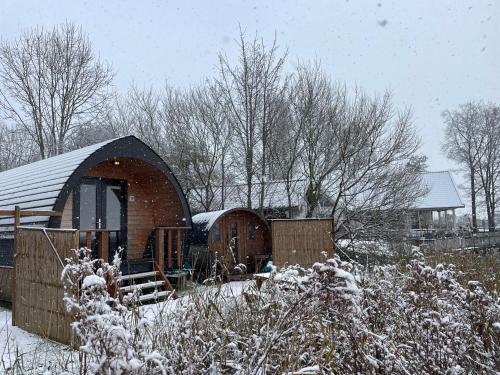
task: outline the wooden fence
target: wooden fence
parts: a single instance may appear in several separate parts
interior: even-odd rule
[[[298,264],[305,267],[310,267],[316,262],[324,261],[325,259],[322,253],[326,252],[328,256],[333,256],[333,244],[331,236],[332,226],[332,219],[290,219],[288,220],[272,220],[272,248],[273,264],[279,267]]]
[[[418,244],[428,249],[435,251],[445,251],[453,249],[463,249],[472,248],[485,249],[495,247],[500,249],[500,232],[484,233],[478,233],[472,236],[464,237],[460,237],[442,238],[418,241]]]
[[[0,301],[4,301],[11,302],[12,282],[12,278],[13,268],[8,266],[0,266]]]
[[[64,291],[61,279],[61,274],[65,259],[74,255],[70,250],[78,248],[79,240],[78,230],[69,230],[21,227],[17,227],[15,238],[14,275],[13,299],[13,324],[30,332],[67,344],[71,344],[71,331],[70,326],[71,318],[66,312],[63,301]]]

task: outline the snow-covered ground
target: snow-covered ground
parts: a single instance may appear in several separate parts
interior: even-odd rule
[[[77,353],[66,346],[28,332],[12,325],[12,310],[0,306],[0,358],[2,362],[0,364],[0,374],[7,370],[19,366],[19,361],[23,361],[23,366],[33,368],[33,373],[38,374],[50,373],[45,371],[51,367],[51,363],[63,361],[73,362],[74,366],[69,365],[70,368],[78,366],[78,360]],[[153,317],[157,314],[159,310],[168,310],[173,309],[180,303],[188,299],[191,292],[188,292],[181,295],[179,299],[162,302],[155,304],[146,305],[142,307],[146,317]],[[228,298],[239,296],[245,288],[251,285],[254,281],[234,281],[221,286],[221,293]],[[204,290],[210,290],[215,287],[211,287],[199,286]]]
[[[73,362],[77,360],[76,353],[74,353],[66,346],[30,333],[12,325],[12,310],[0,306],[0,358],[2,362],[0,364],[0,374],[9,369],[19,368],[22,362],[23,368],[32,368],[33,373],[44,373],[45,370],[51,367],[51,363],[62,359]]]

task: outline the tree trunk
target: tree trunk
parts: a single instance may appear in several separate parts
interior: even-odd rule
[[[306,194],[307,208],[306,217],[309,218],[313,217],[314,212],[318,204],[318,196],[317,191],[318,187],[317,185],[313,183],[309,183]]]
[[[290,186],[290,182],[288,180],[286,183],[286,187],[288,206],[288,213],[287,218],[291,219],[292,214],[291,210],[292,212],[291,194],[290,190],[291,190]]]
[[[224,156],[221,161],[221,175],[222,179],[221,186],[221,209],[224,209],[225,207],[225,169]]]
[[[475,170],[471,169],[470,174],[470,178],[471,200],[472,222],[472,229],[475,234],[478,230],[477,219],[476,197],[476,196],[474,171]]]

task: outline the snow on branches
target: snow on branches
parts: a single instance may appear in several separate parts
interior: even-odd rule
[[[120,272],[120,264],[119,251],[115,256],[113,263],[109,264],[99,259],[91,260],[91,253],[89,249],[76,250],[76,259],[66,259],[67,264],[62,273],[62,280],[66,290],[64,300],[68,311],[75,317],[72,327],[76,344],[80,352],[81,374],[144,374],[148,369],[152,373],[162,373],[162,356],[153,350],[149,350],[142,342],[140,331],[147,325],[147,321],[139,315],[139,319],[132,319],[132,312],[114,295],[110,294],[111,286],[115,285]]]

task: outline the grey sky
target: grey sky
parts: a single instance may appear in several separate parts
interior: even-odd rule
[[[112,62],[117,74],[115,82],[118,90],[124,92],[132,80],[140,85],[161,84],[166,80],[177,86],[184,87],[198,82],[213,73],[218,51],[225,50],[231,57],[236,51],[234,40],[238,34],[239,23],[251,36],[256,31],[270,43],[276,31],[280,46],[288,48],[290,67],[299,60],[319,59],[325,69],[336,79],[361,86],[371,93],[381,92],[387,88],[392,90],[397,105],[412,105],[415,122],[422,138],[422,152],[428,155],[431,170],[454,169],[454,165],[441,155],[440,146],[443,136],[442,111],[471,99],[500,102],[500,4],[496,1],[354,1],[191,1],[187,2],[159,1],[26,1],[0,0],[0,35],[4,38],[15,38],[24,29],[37,25],[50,26],[69,20],[81,25],[90,35],[96,49],[103,58]]]

